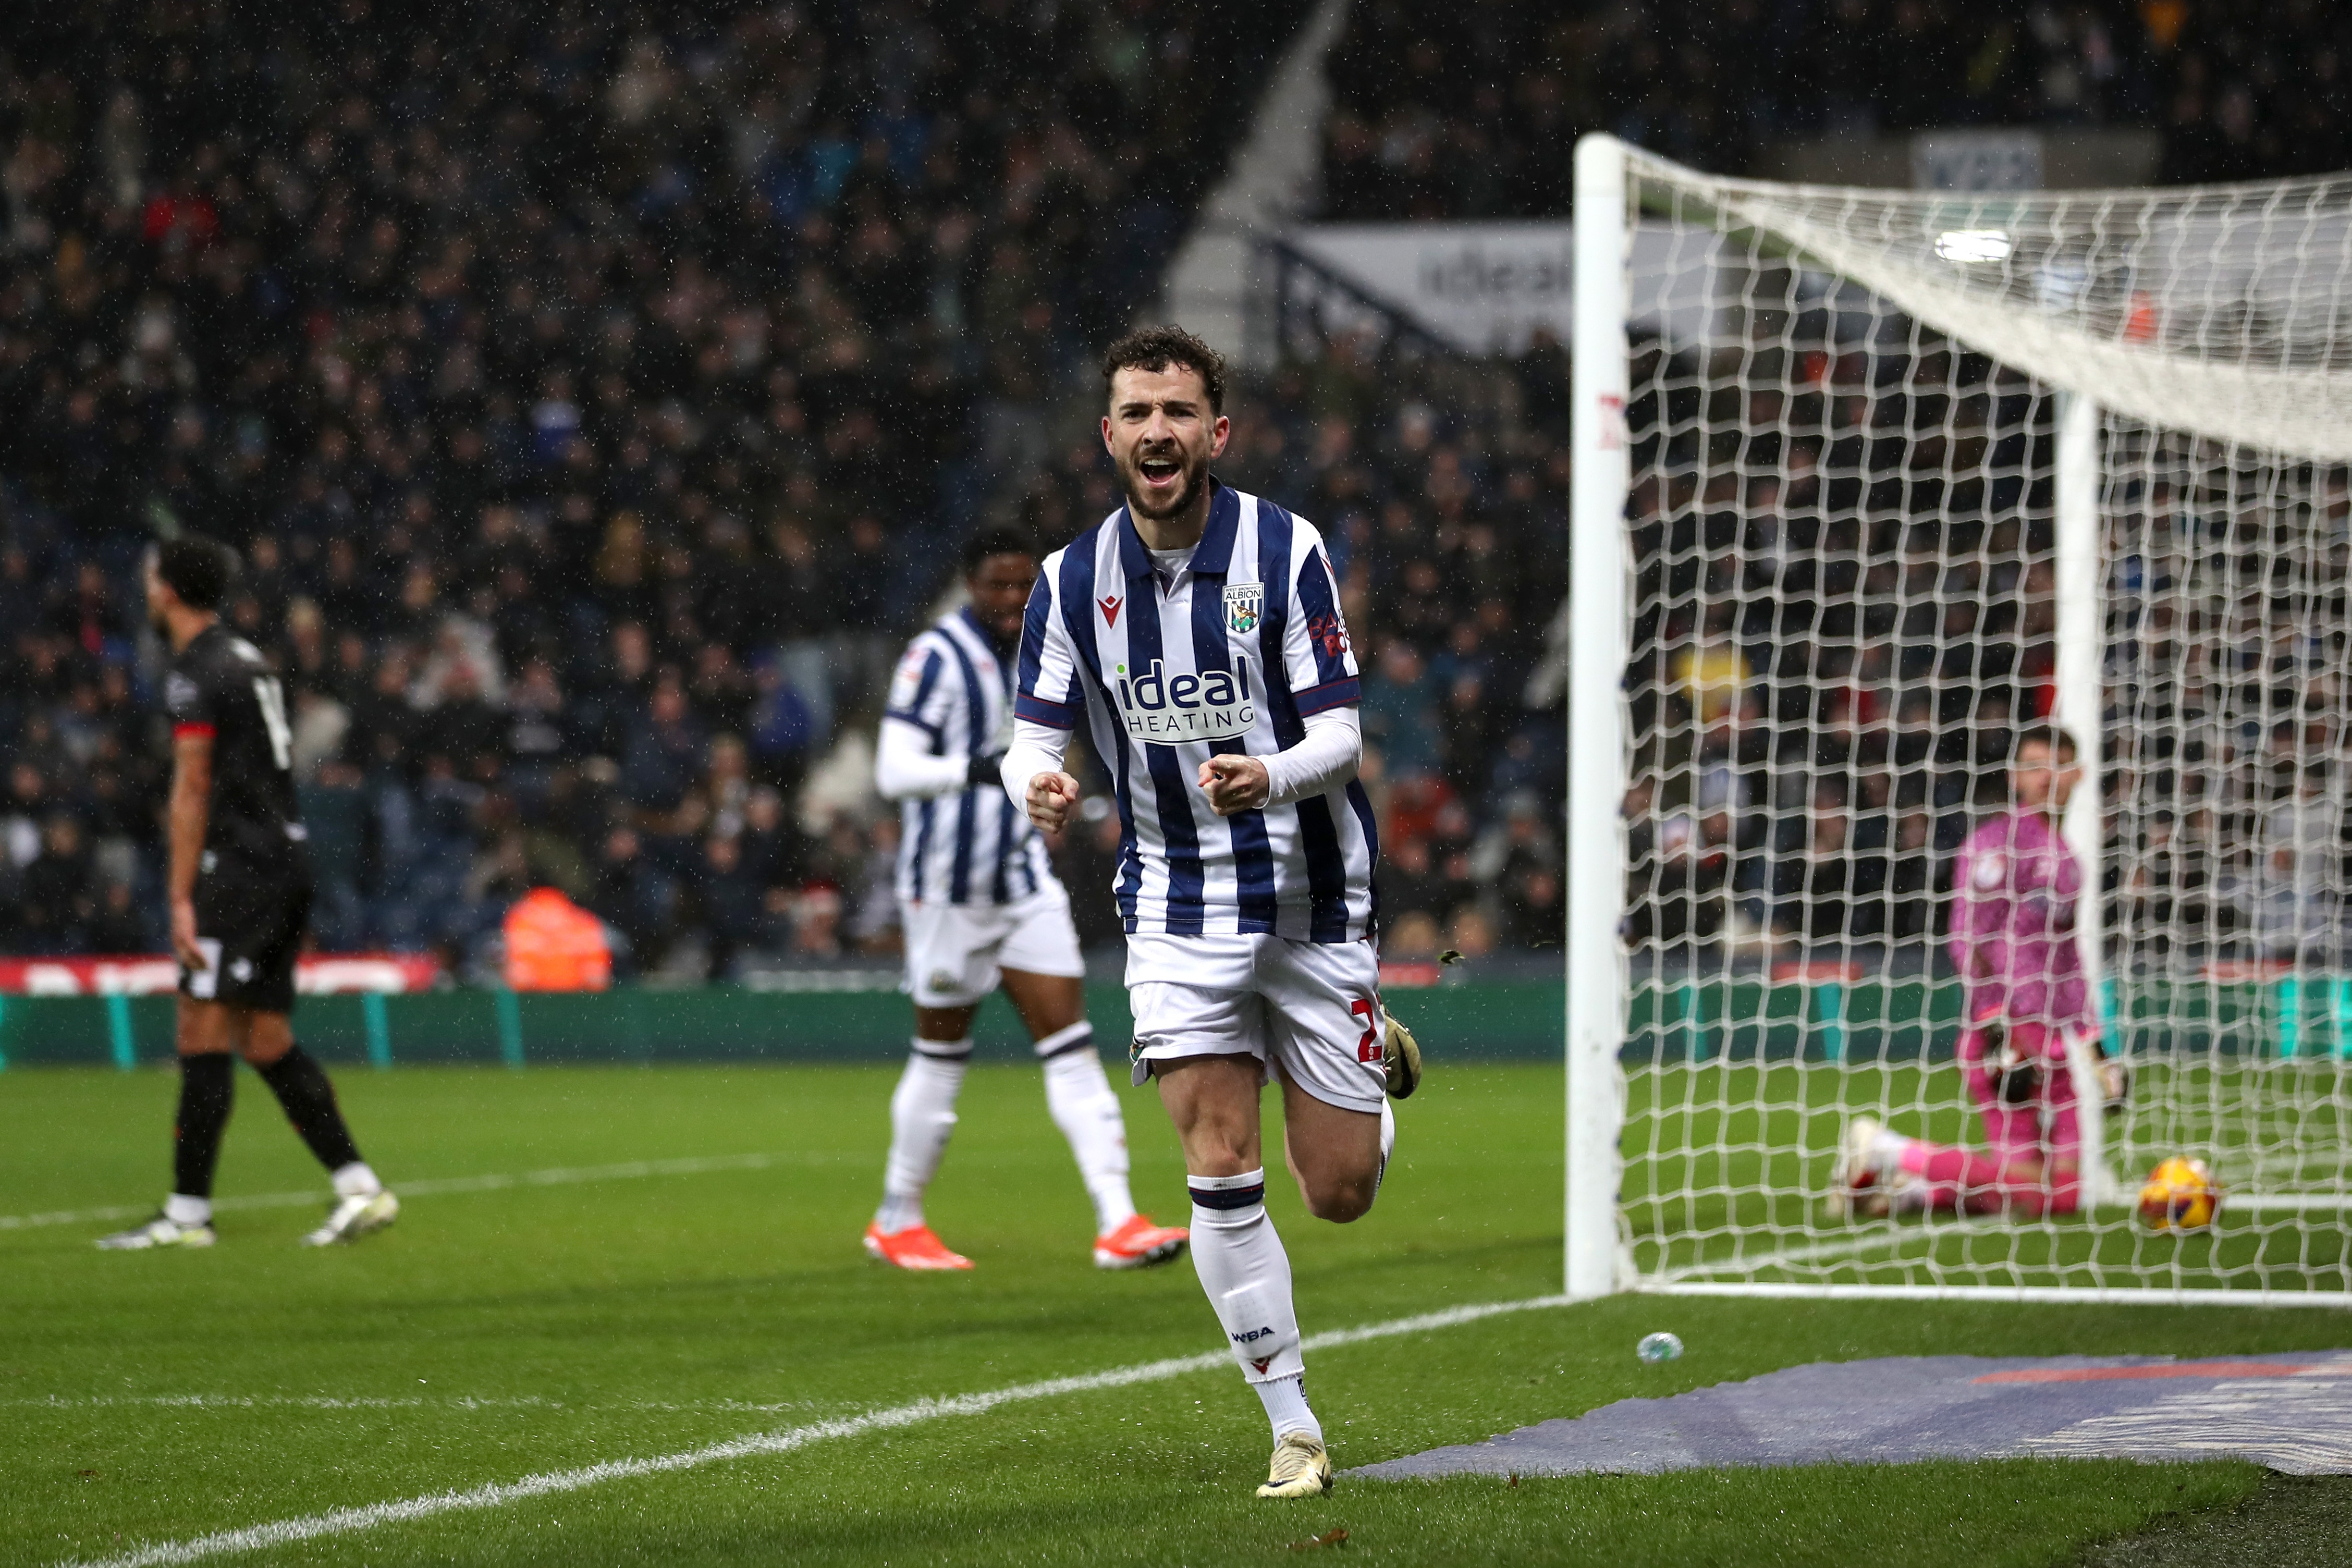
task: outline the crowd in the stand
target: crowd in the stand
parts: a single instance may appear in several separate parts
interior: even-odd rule
[[[142,637],[138,562],[159,533],[196,529],[231,542],[247,561],[227,619],[282,660],[321,885],[320,943],[476,950],[513,890],[547,882],[593,906],[629,942],[637,967],[721,963],[740,946],[829,952],[856,942],[890,826],[865,832],[864,783],[837,744],[992,491],[1038,457],[1034,432],[1073,365],[1128,317],[1241,124],[1216,106],[1247,100],[1298,6],[1254,7],[1248,27],[1205,0],[1149,0],[1106,9],[971,4],[417,6],[387,0],[156,8],[100,1],[14,16],[0,43],[0,946],[22,952],[137,951],[156,945],[154,645]]]
[[[0,76],[0,952],[65,954],[157,950],[163,745],[152,700],[160,652],[141,615],[142,552],[172,530],[213,533],[245,558],[226,616],[285,671],[294,759],[320,879],[319,945],[440,951],[461,973],[488,963],[502,911],[527,888],[554,886],[603,917],[635,973],[727,973],[743,963],[888,950],[895,819],[872,795],[867,731],[896,646],[936,603],[956,541],[1000,491],[1049,547],[1110,508],[1108,476],[1080,420],[1066,451],[1045,438],[1071,366],[1135,305],[1239,122],[1211,106],[1243,100],[1288,15],[1150,0],[1112,9],[900,5],[551,12],[493,2],[451,20],[357,0],[333,9],[194,7],[176,31],[102,4],[10,29]],[[1558,715],[1521,702],[1562,585],[1565,369],[1555,349],[1511,373],[1375,363],[1348,344],[1242,393],[1243,437],[1224,477],[1281,493],[1330,534],[1370,663],[1365,711],[1391,855],[1383,885],[1392,950],[1407,956],[1557,939]],[[1099,805],[1061,853],[1081,890],[1102,883]]]
[[[1630,868],[1625,935],[1644,953],[1721,960],[1843,957],[1938,942],[1945,933],[1954,853],[1977,824],[2011,807],[2009,768],[2018,733],[2059,713],[2059,603],[2053,501],[2053,403],[2029,382],[1931,345],[1920,354],[1828,354],[1811,384],[1717,406],[1716,429],[1671,405],[1691,367],[1654,353],[1635,359],[1633,646],[1626,687],[1635,766],[1623,805]],[[2341,804],[2352,748],[2344,683],[2352,665],[2352,471],[2273,464],[2184,441],[2160,463],[2121,466],[2108,500],[2101,609],[2106,932],[2118,963],[2352,960],[2352,819]]]
[[[2317,0],[2232,5],[2209,0],[1674,0],[1636,5],[1593,0],[1545,6],[1374,0],[1354,5],[1330,68],[1335,107],[1326,124],[1324,217],[1339,220],[1566,216],[1576,136],[1601,130],[1709,172],[1753,174],[1757,157],[1782,138],[1899,132],[1944,126],[2141,127],[2160,133],[2163,150],[2157,177],[2166,183],[2248,179],[2352,167],[2352,9]]]
[[[320,884],[320,946],[440,951],[458,973],[487,972],[502,914],[526,889],[558,888],[606,922],[627,972],[693,977],[891,950],[896,817],[872,792],[870,726],[897,647],[940,603],[958,540],[991,512],[1055,546],[1115,506],[1112,478],[1078,405],[1087,348],[1126,322],[1244,118],[1229,115],[1306,7],[1231,14],[1199,0],[1081,6],[732,5],[593,13],[491,0],[454,19],[375,0],[332,8],[194,6],[177,31],[104,3],[23,19],[0,63],[0,952],[68,955],[160,949],[158,647],[141,614],[142,552],[175,529],[214,533],[245,558],[226,618],[280,663]],[[1933,938],[1951,847],[1998,797],[2013,727],[2047,712],[2055,665],[2047,496],[2022,490],[1929,524],[1808,487],[1905,485],[1904,395],[1838,363],[1802,439],[1743,470],[1638,488],[1632,938],[1771,950]],[[1570,9],[1360,4],[1335,57],[1328,170],[1336,216],[1564,211],[1569,141],[1595,123],[1717,168],[1766,132],[1977,120],[2162,124],[2171,178],[2343,163],[2328,8],[2002,8],[1961,45],[1948,7],[1839,0],[1822,6]],[[1569,363],[1544,333],[1516,363],[1414,359],[1350,336],[1236,387],[1237,437],[1220,475],[1292,504],[1328,537],[1365,674],[1366,777],[1381,814],[1383,948],[1399,961],[1547,947],[1560,936]],[[2117,907],[2301,940],[2315,862],[2269,852],[2336,797],[2323,778],[2151,816]],[[1102,779],[1056,854],[1089,942],[1116,942],[1107,885],[1118,826]],[[2046,470],[2047,409],[2004,388],[1976,401],[2002,473]],[[1764,68],[1792,49],[1855,50],[1853,102]]]

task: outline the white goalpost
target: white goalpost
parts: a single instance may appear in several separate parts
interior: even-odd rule
[[[2184,189],[1981,195],[1801,186],[1712,177],[1595,135],[1577,148],[1564,1275],[1567,1290],[2352,1304],[2352,175]],[[1866,1114],[1913,1138],[1982,1146],[1975,1107],[1953,1058],[1961,993],[1942,937],[1953,850],[2005,801],[2012,737],[2037,722],[2063,730],[2085,771],[2062,830],[2085,877],[2074,930],[2106,1051],[2131,1066],[2132,1093],[2103,1112],[2094,1047],[2069,1063],[2083,1127],[2080,1200],[1852,1218],[1828,1204],[1842,1128]],[[2149,1168],[2174,1154],[2208,1160],[2224,1193],[2209,1230],[2151,1231],[2133,1205]]]

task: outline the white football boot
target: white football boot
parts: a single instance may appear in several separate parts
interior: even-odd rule
[[[371,1195],[356,1195],[341,1198],[335,1204],[326,1222],[302,1237],[305,1246],[324,1247],[350,1242],[391,1225],[397,1217],[401,1208],[395,1196],[388,1189]]]
[[[215,1245],[216,1236],[209,1223],[183,1226],[161,1212],[143,1224],[98,1238],[95,1244],[101,1250],[141,1250],[171,1247],[208,1247]]]
[[[1286,1432],[1273,1452],[1267,1482],[1257,1489],[1255,1496],[1265,1499],[1318,1496],[1328,1491],[1333,1482],[1333,1470],[1323,1443],[1301,1431]]]

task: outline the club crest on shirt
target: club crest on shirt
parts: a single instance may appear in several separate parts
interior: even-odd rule
[[[1261,582],[1228,584],[1223,591],[1226,624],[1232,634],[1245,635],[1255,632],[1259,626],[1263,612],[1264,586]]]

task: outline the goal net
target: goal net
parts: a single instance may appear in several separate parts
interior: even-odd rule
[[[2347,880],[2352,681],[2352,176],[2182,190],[1967,195],[1796,186],[1708,177],[1595,136],[1578,149],[1569,1046],[1568,1289],[1916,1295],[1977,1292],[2351,1303],[2352,884]],[[2086,772],[2063,827],[2084,879],[2074,931],[2098,1022],[2064,1069],[2079,1107],[2084,1176],[2079,1194],[1988,1193],[1875,1215],[1833,1199],[1843,1130],[1865,1115],[1908,1137],[1991,1152],[1957,1054],[1963,992],[1947,942],[1955,851],[2009,805],[2014,739],[2042,723],[2070,736]],[[2156,1231],[2135,1210],[2149,1169],[2173,1154],[2209,1161],[2224,1197],[2210,1229]],[[2099,1049],[2130,1064],[2129,1097],[2102,1110]]]

